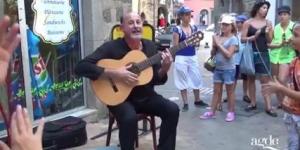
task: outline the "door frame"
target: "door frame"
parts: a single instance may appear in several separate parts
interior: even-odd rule
[[[32,122],[34,121],[33,108],[32,98],[31,89],[31,82],[29,58],[28,48],[27,31],[28,27],[26,23],[25,3],[25,1],[23,0],[17,0],[18,8],[19,24],[20,28],[21,44],[22,62],[24,81],[25,89],[26,108],[27,108],[29,115],[30,118]]]

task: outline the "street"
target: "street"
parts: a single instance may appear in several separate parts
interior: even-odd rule
[[[236,106],[236,119],[232,122],[229,123],[224,120],[227,113],[227,107],[225,102],[223,105],[223,112],[218,112],[217,115],[218,118],[213,120],[200,120],[199,116],[205,112],[206,108],[193,107],[193,93],[189,91],[189,97],[190,109],[186,112],[181,112],[179,121],[177,137],[177,146],[176,150],[258,150],[262,149],[279,150],[284,150],[286,147],[286,133],[284,123],[282,118],[284,113],[280,110],[276,110],[278,114],[277,118],[271,117],[265,113],[265,105],[263,100],[259,83],[257,81],[257,100],[258,109],[252,112],[245,112],[244,109],[247,104],[242,101],[242,86],[240,81],[236,90],[236,95],[237,99]],[[203,64],[209,57],[209,53],[210,49],[204,49],[204,42],[211,39],[211,33],[206,33],[206,38],[201,42],[201,46],[197,52],[199,58],[202,76],[204,81],[203,87],[201,90],[201,99],[210,104],[211,102],[213,92],[212,81],[212,74],[203,68]],[[182,103],[179,91],[175,88],[172,73],[174,69],[170,69],[168,82],[162,86],[156,87],[156,91],[165,97],[177,103],[181,109]],[[108,120],[104,119],[97,123],[90,123],[87,127],[89,138],[99,133],[106,131]],[[149,150],[153,149],[151,133],[141,136],[139,141],[140,145],[138,150]],[[89,140],[85,146],[78,148],[79,149],[86,149],[105,146],[106,135],[95,140]],[[113,131],[111,145],[118,145],[118,131]],[[156,124],[160,125],[160,120],[157,118]],[[223,91],[223,99],[227,96]],[[273,95],[273,103],[276,104],[275,99]],[[140,122],[139,128],[142,128],[142,122]],[[159,137],[159,129],[157,132]]]

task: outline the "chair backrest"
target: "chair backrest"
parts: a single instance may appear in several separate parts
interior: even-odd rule
[[[151,41],[155,42],[155,29],[149,24],[143,24],[143,34],[142,36],[144,39],[153,40]],[[111,31],[111,40],[115,40],[115,39],[123,37],[124,35],[123,31],[120,29],[120,25],[118,24],[114,26],[113,27]]]

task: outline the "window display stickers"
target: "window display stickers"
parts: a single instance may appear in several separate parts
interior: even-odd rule
[[[34,12],[34,23],[33,27],[34,33],[38,36],[46,43],[50,43],[54,45],[58,45],[68,40],[74,31],[74,23],[72,15],[73,13],[73,8],[71,4],[71,0],[34,0],[31,7]]]

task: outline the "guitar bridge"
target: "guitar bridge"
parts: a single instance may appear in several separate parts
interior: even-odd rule
[[[118,92],[118,89],[115,83],[112,79],[113,78],[109,78],[109,80],[113,89],[115,93]]]

